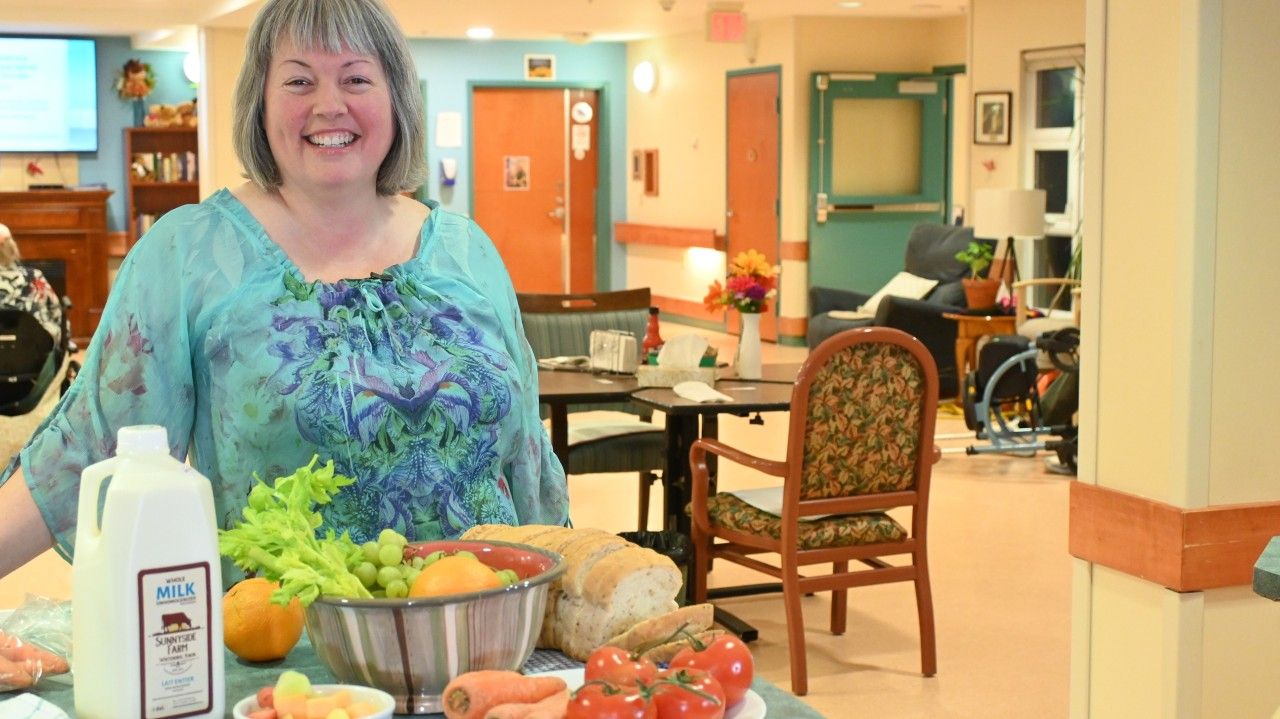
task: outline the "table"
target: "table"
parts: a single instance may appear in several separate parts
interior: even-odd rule
[[[550,433],[553,451],[564,467],[568,467],[568,407],[573,404],[626,402],[632,393],[640,387],[634,375],[627,375],[581,371],[538,369],[539,402],[548,405],[551,423]]]
[[[689,463],[689,449],[699,437],[718,437],[718,416],[725,413],[740,415],[789,410],[794,377],[800,365],[765,365],[762,369],[762,379],[758,381],[735,379],[719,380],[716,389],[734,398],[732,402],[698,403],[679,397],[673,390],[666,388],[646,388],[631,394],[632,401],[665,412],[668,455],[663,474],[664,492],[664,528],[673,529],[687,536],[691,536],[691,521],[684,510],[691,497],[691,471]],[[716,621],[748,642],[753,641],[758,635],[755,628],[722,609],[715,608]],[[708,599],[776,591],[781,586],[775,582],[726,589],[725,591],[708,590]],[[706,580],[693,572],[694,559],[691,555],[688,561],[689,594],[692,595],[697,583]],[[707,457],[714,475],[715,457]]]
[[[280,672],[287,668],[303,672],[315,683],[333,683],[333,676],[320,661],[305,634],[285,660],[258,664],[245,664],[227,652],[225,667],[225,690],[226,694],[225,717],[231,717],[231,708],[236,702],[263,687],[274,683]],[[788,692],[757,676],[751,688],[765,700],[767,717],[791,717],[799,719],[821,719],[821,715]],[[34,693],[74,716],[74,699],[71,683],[63,679],[56,678],[40,685]],[[439,718],[442,714],[424,715]],[[10,698],[6,695],[0,695],[0,699]]]
[[[944,313],[942,317],[955,321],[957,325],[957,336],[955,344],[956,367],[959,386],[957,401],[963,404],[963,379],[971,368],[976,368],[976,346],[978,339],[984,336],[999,334],[1013,334],[1016,330],[1016,318],[1012,315],[986,315],[955,313]]]

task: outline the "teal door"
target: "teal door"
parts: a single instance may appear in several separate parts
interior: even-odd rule
[[[947,99],[948,77],[907,73],[817,73],[813,75],[811,110],[809,245],[809,284],[873,293],[901,269],[909,230],[918,222],[944,222],[948,214],[949,165]]]

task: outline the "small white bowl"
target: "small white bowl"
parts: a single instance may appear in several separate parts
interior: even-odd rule
[[[375,713],[368,715],[365,719],[391,719],[395,705],[394,698],[389,694],[380,690],[364,686],[348,684],[323,684],[312,686],[312,694],[317,695],[327,695],[342,690],[350,691],[353,700],[360,700],[371,702],[376,708]],[[259,709],[256,692],[235,703],[233,710],[233,719],[248,719],[248,712]]]

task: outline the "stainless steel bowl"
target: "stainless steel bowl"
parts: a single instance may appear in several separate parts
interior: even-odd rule
[[[437,550],[469,550],[494,569],[514,569],[522,580],[510,586],[478,592],[417,599],[350,599],[322,596],[306,608],[305,628],[318,656],[340,682],[371,686],[393,695],[397,713],[423,714],[442,711],[440,694],[451,679],[467,671],[486,669],[517,670],[528,660],[541,629],[549,586],[565,569],[560,555],[526,545],[492,541],[444,540],[410,545],[410,550],[424,555]]]

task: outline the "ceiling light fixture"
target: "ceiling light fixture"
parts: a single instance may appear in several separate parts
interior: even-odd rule
[[[862,2],[854,0],[846,0],[848,1],[837,2],[837,6],[848,9],[854,9],[861,8],[863,4]]]
[[[494,38],[494,31],[491,27],[483,26],[477,26],[466,29],[466,36],[471,39],[480,40],[486,40]]]

